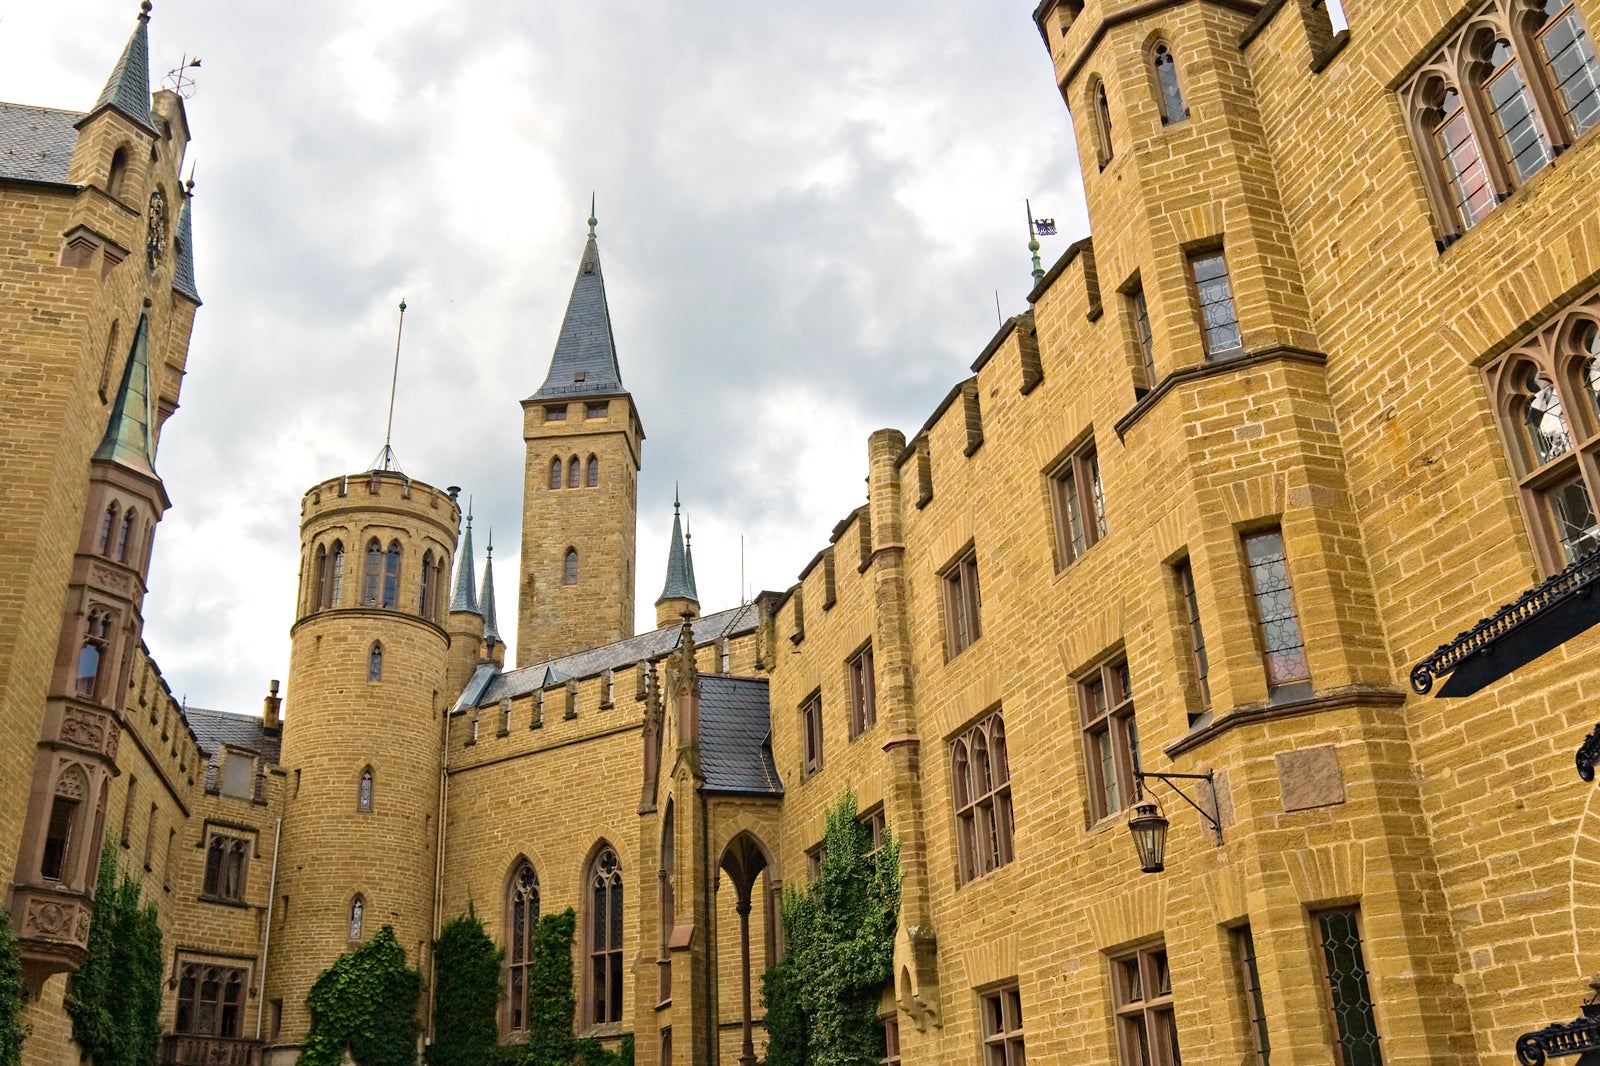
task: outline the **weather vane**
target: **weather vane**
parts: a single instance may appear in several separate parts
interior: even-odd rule
[[[1042,236],[1053,236],[1057,232],[1055,219],[1051,218],[1035,218],[1032,214],[1030,201],[1026,200],[1030,236],[1029,247],[1032,257],[1032,275],[1036,282],[1045,277],[1039,253],[1041,247],[1038,238]]]
[[[192,59],[185,54],[178,67],[168,72],[163,79],[164,87],[176,93],[183,99],[191,99],[195,91],[195,79],[187,72],[201,67],[201,59],[197,57]]]

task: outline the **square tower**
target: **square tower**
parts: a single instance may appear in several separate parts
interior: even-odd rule
[[[637,483],[644,433],[632,400],[621,380],[592,217],[589,233],[547,378],[533,395],[523,401],[526,460],[518,624],[517,664],[524,666],[628,637],[633,634]]]

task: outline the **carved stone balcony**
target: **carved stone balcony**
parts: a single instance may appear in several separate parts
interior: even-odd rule
[[[262,1045],[259,1041],[247,1039],[176,1034],[164,1036],[161,1061],[162,1066],[260,1066]]]
[[[18,885],[14,887],[11,911],[13,925],[19,944],[26,980],[31,988],[36,989],[51,975],[76,969],[87,957],[87,948],[93,903],[86,895],[57,887]]]

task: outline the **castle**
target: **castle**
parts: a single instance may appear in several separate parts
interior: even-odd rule
[[[665,1066],[759,1061],[765,1044],[753,982],[782,948],[774,901],[812,873],[827,806],[853,787],[865,821],[899,839],[904,889],[891,986],[883,994],[884,1062],[1396,1065],[1528,1062],[1600,1045],[1591,1029],[1538,1030],[1573,1016],[1600,951],[1600,826],[1594,772],[1596,497],[1600,484],[1600,72],[1591,39],[1600,0],[1349,0],[1347,27],[1319,0],[1043,0],[1033,15],[1073,117],[1093,232],[1058,259],[915,434],[883,428],[866,442],[867,495],[786,590],[702,614],[689,549],[675,522],[654,632],[632,634],[637,492],[645,429],[613,340],[593,219],[548,375],[524,401],[525,484],[515,667],[506,664],[491,569],[482,578],[457,494],[381,468],[328,478],[301,499],[301,574],[286,687],[253,715],[180,707],[139,635],[151,536],[169,502],[156,468],[161,426],[176,409],[196,310],[189,194],[178,178],[190,132],[179,96],[149,90],[145,8],[100,97],[86,113],[0,103],[0,448],[8,481],[0,558],[0,868],[30,990],[25,1064],[78,1062],[62,1003],[68,973],[85,960],[97,855],[105,842],[158,906],[167,960],[163,1061],[175,1065],[293,1063],[308,1026],[306,991],[337,956],[389,924],[426,979],[439,924],[474,905],[506,953],[503,1039],[521,1032],[530,918],[574,906],[579,1030]]]

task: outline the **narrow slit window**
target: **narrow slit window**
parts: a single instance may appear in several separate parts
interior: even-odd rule
[[[396,541],[391,543],[385,554],[382,607],[393,608],[397,607],[400,584],[401,552],[400,544]]]
[[[1283,535],[1278,528],[1244,537],[1270,699],[1276,704],[1308,697],[1312,691],[1307,659],[1294,599]]]
[[[564,585],[577,585],[579,576],[579,559],[576,548],[569,547],[566,552],[564,560],[562,581]]]
[[[1194,254],[1190,258],[1190,267],[1198,298],[1204,345],[1208,359],[1213,359],[1239,351],[1242,347],[1242,338],[1235,306],[1228,266],[1221,251]]]
[[[1151,55],[1158,89],[1158,102],[1163,125],[1175,124],[1189,117],[1189,111],[1185,105],[1179,82],[1175,59],[1169,47],[1165,43],[1156,45]]]
[[[581,481],[580,459],[575,455],[569,458],[567,488],[576,488],[580,487]]]
[[[563,465],[560,458],[552,458],[550,466],[548,487],[552,490],[557,490],[562,488],[562,473]]]
[[[1211,705],[1209,682],[1209,664],[1192,567],[1188,559],[1174,567],[1189,639],[1189,648],[1197,683],[1200,713],[1189,715],[1191,726]]]
[[[1359,908],[1348,907],[1314,913],[1325,984],[1325,1002],[1333,1018],[1342,1066],[1382,1066],[1381,1046],[1364,957]]]
[[[1433,133],[1435,148],[1449,187],[1452,206],[1462,227],[1469,229],[1489,213],[1499,200],[1492,185],[1465,107],[1459,94],[1453,89],[1446,89],[1437,107],[1440,116]]]
[[[367,676],[368,682],[378,682],[382,680],[383,668],[383,649],[381,643],[375,642],[370,649]]]

